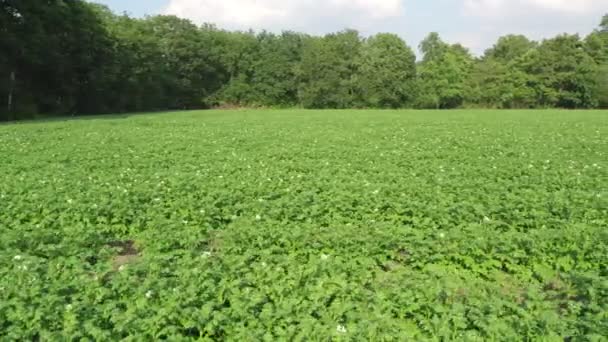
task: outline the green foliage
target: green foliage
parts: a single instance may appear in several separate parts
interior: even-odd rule
[[[306,36],[296,33],[290,32],[285,32],[280,35],[276,35],[269,33],[263,33],[258,36],[259,45],[257,52],[255,61],[252,67],[253,71],[250,82],[252,86],[256,98],[253,101],[263,105],[297,106],[298,102],[297,91],[298,86],[297,73],[297,69],[301,59],[304,39],[305,41]]]
[[[449,48],[449,45],[442,41],[438,33],[432,32],[420,43],[419,48],[423,55],[423,62],[430,62],[440,60],[445,54]]]
[[[357,82],[361,98],[361,102],[365,107],[380,108],[402,108],[412,103],[415,98],[416,66],[415,62],[416,58],[414,53],[401,38],[392,34],[380,34],[366,39],[361,48],[360,60],[358,62]]]
[[[597,74],[596,85],[595,93],[598,99],[599,107],[602,108],[608,108],[608,64],[604,64],[598,68]]]
[[[188,20],[164,15],[136,18],[112,13],[107,7],[81,0],[3,0],[0,6],[0,120],[28,119],[40,116],[108,113],[207,108],[218,106],[333,108],[425,108],[450,109],[464,106],[498,108],[593,108],[606,106],[604,70],[608,64],[608,16],[604,17],[596,30],[583,39],[575,35],[563,35],[537,43],[521,35],[505,35],[480,58],[473,58],[465,46],[443,42],[438,33],[430,33],[418,46],[424,57],[417,64],[411,48],[397,35],[384,33],[362,38],[357,31],[347,30],[321,37],[291,32],[280,33],[221,30],[211,24],[197,26]]]
[[[10,75],[14,75],[13,96],[14,102],[9,111],[6,106],[6,88],[0,88],[3,102],[0,112],[10,119],[14,119],[14,113],[36,114],[38,112],[53,114],[59,113],[88,112],[93,108],[102,108],[105,101],[103,90],[106,84],[103,76],[107,68],[103,62],[111,56],[111,38],[93,10],[86,3],[79,1],[62,1],[58,0],[46,1],[25,0],[21,1],[1,1],[0,6],[1,35],[0,42],[1,54],[0,77],[4,86]]]
[[[453,340],[489,341],[602,340],[608,328],[608,288],[606,262],[608,253],[607,112],[524,111],[430,112],[365,111],[246,111],[241,110],[158,114],[4,125],[0,128],[0,340],[403,340],[424,341]]]
[[[533,52],[537,44],[522,36],[510,35],[500,38],[497,44],[486,52],[482,58],[474,64],[470,80],[469,93],[465,95],[467,103],[480,105],[484,107],[497,108],[533,108],[538,105],[538,101],[535,90],[530,86],[536,83],[532,71],[534,63],[529,60],[538,55]],[[530,69],[525,69],[524,65]]]
[[[500,38],[498,43],[475,65],[472,80],[472,90],[467,99],[470,103],[479,103],[487,107],[507,108],[561,107],[566,108],[592,108],[597,106],[601,94],[598,77],[598,64],[602,65],[605,47],[603,39],[597,32],[590,35],[583,41],[576,35],[562,35],[544,41],[539,45],[521,36],[508,36]]]
[[[250,81],[253,71],[253,66],[255,62],[254,53],[258,44],[255,35],[251,32],[237,32],[233,33],[222,31],[217,38],[219,47],[219,52],[222,68],[225,72],[227,76],[227,81],[218,93],[212,96],[213,101],[241,105],[249,104],[255,98]]]
[[[561,35],[555,38],[543,41],[538,50],[540,56],[537,67],[542,73],[538,76],[546,90],[541,96],[546,106],[554,106],[568,108],[589,108],[597,105],[597,100],[592,96],[597,66],[591,57],[584,51],[582,43],[577,35]]]
[[[361,39],[357,31],[347,30],[339,33],[326,35],[322,38],[311,38],[305,42],[298,73],[300,81],[300,86],[298,92],[301,104],[307,108],[351,108],[355,106],[358,95],[356,91],[356,83],[354,78],[358,71],[357,63],[361,50]]]
[[[528,38],[522,35],[508,35],[499,38],[498,42],[490,49],[486,51],[485,58],[499,61],[505,63],[512,61],[522,56],[532,49],[537,47],[537,43],[528,39]]]
[[[588,54],[594,59],[596,63],[601,64],[608,64],[608,33],[597,32],[593,32],[585,38],[585,49]]]
[[[469,93],[470,82],[469,81],[473,64],[473,60],[469,52],[460,45],[449,45],[441,41],[437,34],[431,34],[420,46],[422,52],[425,54],[423,60],[419,65],[418,70],[419,75],[418,82],[418,90],[417,107],[424,108],[446,109],[459,107],[463,104],[466,94]]]

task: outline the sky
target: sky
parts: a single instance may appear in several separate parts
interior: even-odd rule
[[[197,23],[214,23],[220,28],[241,30],[252,28],[258,30],[264,29],[277,32],[288,30],[317,34],[334,32],[347,28],[357,29],[365,36],[380,32],[396,33],[405,39],[415,49],[428,32],[438,32],[443,39],[452,43],[460,42],[478,56],[493,45],[500,36],[507,34],[523,34],[535,40],[552,37],[561,33],[576,33],[586,35],[598,26],[602,16],[608,13],[608,0],[92,0],[107,5],[116,12],[126,12],[133,16],[161,14],[171,14],[190,19]]]

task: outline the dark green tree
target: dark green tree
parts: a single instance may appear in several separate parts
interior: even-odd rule
[[[361,50],[361,39],[357,31],[348,30],[338,33],[328,35],[322,38],[310,38],[305,41],[298,73],[300,82],[298,93],[300,103],[307,108],[350,108],[355,106],[358,96],[354,77],[359,69],[357,64]]]
[[[217,94],[213,97],[213,101],[217,104],[246,105],[255,103],[257,97],[252,88],[251,80],[254,72],[254,65],[259,43],[253,32],[231,32],[223,31],[218,34],[219,51],[221,51],[222,67],[226,75],[226,82]]]
[[[393,34],[379,34],[365,40],[361,48],[361,53],[358,62],[358,73],[356,79],[358,90],[361,97],[360,102],[364,107],[381,108],[398,108],[411,105],[415,97],[416,70],[415,55],[409,46],[399,37]]]
[[[598,65],[596,77],[596,87],[594,92],[598,101],[598,105],[602,108],[608,108],[608,15],[605,15],[600,24],[599,28],[586,37],[585,42],[585,49]]]
[[[297,80],[297,69],[302,57],[303,41],[307,38],[303,35],[291,32],[285,32],[280,35],[276,35],[271,33],[264,32],[258,35],[258,48],[255,60],[252,66],[253,70],[251,80],[252,90],[256,97],[255,103],[266,106],[296,106],[298,102],[297,91],[298,87]]]
[[[507,63],[523,55],[538,45],[536,42],[530,40],[526,37],[522,35],[508,35],[499,38],[498,42],[491,48],[485,52],[484,59],[492,59],[503,63]]]
[[[537,68],[541,71],[538,75],[543,83],[543,90],[541,104],[548,107],[579,108],[591,108],[597,106],[597,100],[593,95],[596,85],[597,66],[592,57],[585,52],[583,44],[578,35],[563,35],[543,41],[538,50],[541,57],[537,59]]]
[[[420,108],[455,108],[465,106],[501,108],[581,108],[608,107],[608,15],[603,17],[598,28],[582,40],[576,35],[563,35],[537,43],[521,35],[505,35],[480,58],[474,59],[464,46],[444,42],[437,33],[430,33],[419,45],[423,60],[416,65],[414,54],[402,39],[392,34],[378,34],[363,40],[356,31],[348,30],[318,38],[288,31],[281,34],[225,31],[208,24],[198,26],[187,20],[171,16],[136,18],[115,14],[106,7],[79,0],[0,0],[0,119],[19,119],[38,116],[199,108],[225,104],[245,106],[302,106],[308,108],[396,108],[412,106]]]
[[[494,46],[486,51],[483,57],[475,61],[472,72],[466,101],[468,105],[493,108],[534,108],[536,99],[534,91],[528,87],[529,75],[513,66],[514,62],[536,47],[537,43],[529,40],[523,35],[509,35],[500,38]]]
[[[205,105],[204,100],[220,88],[220,79],[216,73],[220,66],[209,52],[209,47],[204,40],[198,28],[188,20],[178,18],[174,16],[157,16],[150,18],[145,22],[151,36],[158,44],[158,50],[161,56],[164,70],[165,92],[168,99],[168,108],[175,109],[201,108]]]
[[[105,94],[105,61],[113,58],[111,38],[96,12],[86,2],[53,0],[46,1],[26,0],[5,0],[0,3],[1,32],[0,45],[2,49],[0,77],[8,85],[1,88],[7,101],[2,108],[5,117],[9,119],[31,116],[40,113],[63,113],[102,112]]]
[[[417,86],[419,95],[416,102],[416,106],[420,108],[433,108],[440,109],[455,108],[462,105],[468,93],[469,79],[471,75],[473,60],[469,52],[460,45],[450,45],[442,41],[436,33],[431,33],[420,45],[420,50],[424,55],[423,60],[418,66],[418,79]]]
[[[437,32],[432,32],[420,43],[419,48],[423,55],[423,62],[428,62],[440,60],[445,54],[449,48],[449,44],[443,42]]]

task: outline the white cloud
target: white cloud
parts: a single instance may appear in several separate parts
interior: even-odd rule
[[[321,18],[337,18],[336,25],[343,25],[365,26],[383,19],[400,16],[403,12],[403,0],[171,0],[163,13],[171,14],[190,19],[198,23],[208,22],[215,23],[223,27],[244,29],[248,28],[261,29],[289,29],[311,27],[322,24],[327,27],[329,25]]]
[[[464,4],[466,12],[469,14],[484,16],[501,14],[500,15],[516,13],[529,13],[529,11],[548,10],[572,14],[586,14],[603,9],[608,9],[608,1],[604,0],[465,0]]]

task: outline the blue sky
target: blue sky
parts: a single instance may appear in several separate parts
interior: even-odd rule
[[[561,32],[587,34],[597,27],[602,15],[608,13],[608,0],[127,0],[94,0],[108,6],[117,12],[126,12],[134,16],[161,14],[173,14],[193,20],[197,23],[210,22],[227,29],[267,29],[272,31],[291,30],[317,34],[337,31],[346,28],[354,28],[367,35],[379,32],[390,32],[399,34],[414,48],[428,32],[437,31],[446,41],[462,43],[478,55],[495,42],[499,36],[510,33],[524,34],[534,39],[549,38]]]

